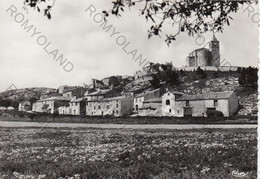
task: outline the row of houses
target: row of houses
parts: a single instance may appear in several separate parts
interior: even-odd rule
[[[140,93],[135,94],[134,92],[124,93],[119,93],[113,89],[87,89],[80,87],[74,87],[74,88],[63,90],[58,96],[54,96],[47,98],[43,98],[32,104],[32,111],[42,113],[58,113],[64,115],[76,115],[99,116],[124,116],[128,115],[151,116],[174,116],[178,117],[193,116],[206,116],[208,110],[214,110],[221,111],[225,117],[228,117],[234,115],[238,109],[239,104],[238,99],[235,93],[231,91],[225,92],[213,92],[205,94],[193,95],[189,95],[164,88],[164,90],[160,89],[147,89]],[[22,102],[19,106],[19,110],[24,111],[28,109],[28,103]]]

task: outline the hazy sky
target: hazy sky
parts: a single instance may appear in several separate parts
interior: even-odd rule
[[[85,11],[92,3],[98,11],[107,10],[111,9],[111,1],[93,0],[81,0],[73,1],[67,0],[57,1],[51,12],[53,18],[49,21],[42,13],[29,9],[28,13],[22,9],[23,4],[23,0],[0,0],[0,10],[1,14],[0,27],[0,91],[5,91],[12,83],[19,88],[32,87],[51,87],[56,88],[61,85],[81,85],[90,83],[91,78],[101,79],[108,76],[115,75],[133,75],[135,71],[141,68],[138,63],[133,60],[133,55],[125,53],[136,49],[136,57],[141,54],[147,61],[163,63],[172,61],[174,66],[180,66],[185,65],[185,59],[188,54],[195,49],[202,47],[195,43],[195,37],[190,37],[185,34],[179,35],[174,43],[169,48],[164,41],[165,38],[154,37],[151,39],[147,39],[149,26],[143,16],[139,16],[139,12],[133,9],[125,12],[121,18],[110,17],[107,24],[112,25],[115,30],[114,35],[112,35],[113,29],[107,32]],[[220,43],[221,60],[226,59],[223,63],[228,62],[235,66],[257,66],[258,52],[258,37],[257,24],[252,21],[252,17],[253,13],[258,13],[258,7],[254,6],[254,12],[248,15],[248,11],[244,12],[241,5],[241,9],[237,13],[232,15],[233,19],[230,26],[225,26],[224,33],[215,34]],[[26,19],[28,19],[28,25],[32,24],[33,28],[27,32],[21,26]],[[56,59],[62,54],[67,61],[62,65],[53,59],[56,54]],[[18,10],[11,18],[11,12],[6,10],[13,4]],[[124,51],[122,46],[118,45],[116,41],[119,36],[118,43],[123,43],[124,39],[129,44]],[[212,38],[212,33],[208,33],[203,36],[207,42]],[[67,71],[71,69],[71,64],[73,64],[73,70],[67,73],[63,68],[69,61],[71,63],[66,66]],[[259,16],[256,15],[254,21],[259,20]],[[41,46],[37,43],[44,44],[47,39],[46,44]],[[96,16],[96,21],[98,21],[99,16]],[[49,43],[48,48],[43,49]],[[19,13],[23,13],[16,16],[14,16]]]

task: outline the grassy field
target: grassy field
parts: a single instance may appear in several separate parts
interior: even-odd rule
[[[217,120],[215,119],[211,119],[204,117],[187,117],[183,118],[179,117],[168,117],[164,116],[164,117],[141,116],[131,117],[132,116],[124,117],[100,116],[81,116],[63,115],[59,115],[55,116],[51,114],[37,113],[39,114],[33,114],[17,111],[0,111],[0,121],[13,121],[36,122],[44,122],[53,123],[51,122],[60,123],[78,123],[101,124],[257,124],[257,116],[237,116],[226,118],[222,118]]]
[[[245,172],[248,178],[256,178],[257,162],[257,135],[256,130],[212,129],[184,130],[138,130],[122,129],[118,130],[108,129],[67,129],[45,128],[41,129],[37,128],[0,128],[0,178],[8,179],[13,178],[47,178],[68,178],[72,179],[87,178],[127,178],[131,179],[140,178],[154,178],[158,179],[171,178],[206,178],[233,178],[232,171]]]

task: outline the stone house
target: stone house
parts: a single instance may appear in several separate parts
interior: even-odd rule
[[[221,111],[225,117],[229,117],[233,115],[237,112],[239,105],[238,101],[238,97],[236,95],[233,91],[221,92],[214,92],[202,94],[194,95],[186,95],[182,93],[171,91],[167,91],[162,97],[162,115],[165,116],[170,116],[183,117],[187,116],[206,117],[206,114],[207,110],[214,110]]]
[[[51,91],[49,90],[47,91],[40,96],[40,99],[46,99],[47,98],[60,96],[60,94],[56,91]]]
[[[72,115],[85,115],[86,113],[85,109],[86,110],[85,106],[86,104],[84,99],[83,98],[79,98],[77,99],[75,98],[71,100],[68,105],[59,107],[59,114]]]
[[[139,111],[139,109],[143,107],[143,102],[149,99],[158,98],[160,97],[160,89],[156,89],[154,90],[150,90],[150,91],[148,90],[134,96],[133,103],[134,111]]]
[[[143,102],[143,107],[139,108],[139,115],[142,116],[161,116],[162,98],[151,98],[153,99],[149,99]]]
[[[79,98],[83,97],[85,93],[85,92],[88,90],[82,87],[76,87],[74,88],[68,89],[63,91],[62,95],[63,97],[72,98],[74,97]]]
[[[42,112],[53,114],[54,112],[58,112],[58,108],[61,106],[65,106],[68,105],[71,100],[70,98],[60,97],[50,97],[52,98],[41,99],[34,103],[33,104],[32,111],[37,112],[44,113]]]
[[[103,98],[94,99],[86,101],[86,115],[93,116],[119,116],[130,115],[132,112],[132,99],[131,97],[117,96],[119,97]]]
[[[18,111],[28,111],[32,110],[32,106],[30,101],[22,101],[24,102],[20,102],[18,107]]]
[[[67,90],[76,88],[78,86],[72,86],[62,85],[64,86],[60,86],[57,90],[58,94],[62,95],[63,92]]]
[[[107,98],[110,97],[114,97],[118,95],[118,94],[115,90],[111,89],[96,89],[98,90],[91,93],[85,93],[85,97],[87,100],[88,101],[99,99]]]

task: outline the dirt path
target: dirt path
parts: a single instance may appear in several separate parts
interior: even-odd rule
[[[239,128],[244,129],[257,128],[257,124],[229,124],[223,125],[224,124],[215,125],[217,124],[212,125],[208,124],[160,124],[142,124],[144,125],[139,124],[135,125],[115,124],[95,124],[75,123],[52,123],[24,122],[18,122],[0,121],[0,127],[38,127],[42,128],[43,127],[64,128],[107,128],[118,129],[122,128],[135,129],[193,129],[210,128],[237,129]]]

